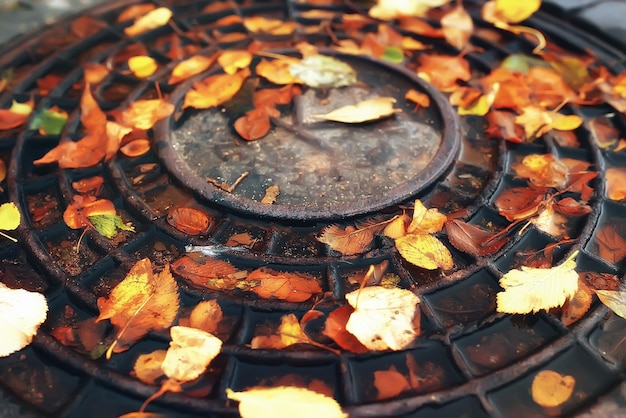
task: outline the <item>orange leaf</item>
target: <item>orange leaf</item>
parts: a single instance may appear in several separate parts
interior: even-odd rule
[[[614,225],[608,225],[599,229],[599,230],[596,234],[596,240],[600,257],[609,262],[615,264],[620,263],[626,256],[626,241],[615,229]]]
[[[72,186],[78,193],[85,194],[89,194],[91,193],[95,195],[99,194],[99,192],[104,182],[104,178],[101,176],[95,176],[93,177],[86,178],[73,182],[72,181]]]
[[[96,165],[103,160],[106,154],[106,142],[103,140],[104,132],[99,132],[94,135],[88,135],[76,142],[70,140],[61,143],[47,153],[41,158],[34,161],[35,165],[47,164],[57,162],[60,168],[82,168],[91,167]]]
[[[152,99],[148,100],[138,100],[133,102],[122,114],[122,120],[124,124],[135,129],[147,130],[152,128],[156,122],[170,116],[174,110],[174,105],[162,99]]]
[[[88,218],[89,216],[100,215],[116,215],[116,209],[111,201],[104,199],[98,199],[94,196],[86,195],[88,196],[75,195],[73,198],[73,202],[65,209],[63,216],[64,220],[67,226],[73,229],[78,229],[92,225]]]
[[[561,317],[562,322],[567,326],[569,326],[581,319],[588,311],[591,307],[593,291],[585,284],[583,280],[579,280],[578,289],[574,296],[567,300],[563,306]]]
[[[129,157],[137,157],[145,154],[149,151],[151,146],[150,144],[150,140],[146,139],[137,139],[128,143],[120,148],[120,151],[125,155]]]
[[[378,370],[374,372],[374,386],[378,392],[377,399],[381,400],[395,397],[406,391],[412,389],[407,378],[404,374],[398,372],[395,366],[391,366],[388,370]]]
[[[234,127],[238,134],[244,139],[248,141],[254,141],[263,138],[271,130],[270,118],[266,109],[264,108],[255,108],[239,118],[234,122]]]
[[[454,219],[447,222],[445,226],[448,238],[451,244],[460,251],[476,256],[483,256],[495,253],[506,244],[507,240],[506,234],[493,240],[494,234],[478,227],[459,220]]]
[[[534,402],[545,408],[552,408],[560,406],[568,400],[572,395],[576,381],[574,377],[567,375],[563,375],[551,370],[542,370],[533,379],[531,387],[531,393]]]
[[[409,89],[405,95],[405,99],[409,100],[419,106],[424,107],[428,107],[430,104],[430,97],[424,93],[419,92],[414,89]]]
[[[606,190],[609,199],[619,201],[626,199],[626,169],[614,167],[606,168],[605,174]]]
[[[174,209],[167,214],[167,222],[178,230],[191,235],[197,235],[206,232],[212,220],[203,212],[197,209],[184,207]]]
[[[252,54],[245,50],[227,50],[220,55],[217,60],[219,64],[223,69],[225,73],[231,75],[235,74],[238,70],[249,67],[252,60]]]
[[[193,88],[186,93],[183,108],[192,107],[198,109],[206,109],[220,105],[234,97],[240,90],[245,80],[250,74],[250,70],[246,68],[233,75],[225,74],[213,75],[199,82],[194,83]]]
[[[534,186],[541,187],[563,187],[566,183],[569,171],[567,166],[564,162],[557,158],[552,154],[531,154],[524,157],[520,163],[513,164],[512,168],[519,177],[527,178]]]
[[[251,348],[256,349],[268,348],[279,349],[284,348],[295,344],[308,343],[311,341],[308,336],[304,333],[296,316],[292,313],[281,316],[281,323],[275,335],[263,335],[252,338],[251,343]]]
[[[187,79],[208,69],[215,61],[217,57],[217,53],[209,57],[200,55],[196,55],[178,63],[174,68],[167,83],[171,85]]]
[[[464,8],[460,2],[454,9],[441,18],[442,29],[447,42],[456,48],[460,50],[464,49],[467,45],[474,28],[472,18]]]
[[[198,286],[211,289],[220,290],[233,290],[239,280],[237,273],[241,273],[233,265],[225,261],[203,256],[198,257],[194,255],[195,257],[185,256],[175,261],[172,265],[172,271],[179,276]],[[244,277],[248,276],[246,272],[241,272]]]
[[[354,309],[349,304],[331,311],[326,320],[323,334],[332,339],[341,348],[358,354],[367,352],[368,350],[355,336],[346,330],[346,325]]]
[[[32,96],[28,103],[19,103],[14,100],[10,109],[0,109],[0,130],[8,130],[19,126],[25,123],[32,111],[34,102]]]
[[[150,260],[146,258],[136,263],[122,282],[117,285],[111,292],[108,298],[99,298],[97,303],[100,313],[96,321],[108,319],[117,331],[116,339],[107,352],[107,358],[110,358],[111,353],[124,351],[132,344],[146,335],[151,331],[157,331],[165,329],[171,325],[178,314],[179,302],[178,287],[167,265],[161,273],[154,275]]]
[[[156,9],[148,11],[145,15],[137,18],[132,25],[124,29],[125,35],[133,37],[149,31],[163,26],[168,23],[173,13],[167,8],[161,7]]]
[[[272,83],[279,85],[283,85],[301,83],[301,81],[290,72],[290,68],[293,63],[300,62],[297,59],[288,57],[283,58],[270,61],[267,60],[263,60],[257,65],[255,70],[257,75],[265,78]]]
[[[293,33],[299,25],[294,22],[277,19],[271,19],[260,16],[252,16],[254,17],[245,18],[243,22],[244,26],[251,32],[257,33],[262,32],[269,33],[275,35],[287,35]]]
[[[189,326],[193,328],[199,329],[209,333],[214,333],[218,328],[219,324],[223,318],[223,313],[220,306],[216,300],[210,300],[206,301],[203,301],[197,304],[192,311],[189,317]]]
[[[334,250],[342,253],[346,255],[354,255],[363,253],[372,242],[375,234],[383,230],[387,222],[381,222],[373,220],[356,224],[356,228],[352,226],[347,226],[343,229],[337,225],[331,225],[325,228],[317,239],[321,242],[328,245]]]
[[[420,55],[419,62],[418,74],[441,90],[446,90],[454,86],[458,80],[467,81],[471,80],[471,71],[468,62],[461,56],[429,55]]]
[[[439,212],[436,208],[427,209],[418,198],[414,203],[414,211],[412,220],[407,229],[407,233],[419,235],[424,234],[431,234],[439,232],[443,227],[447,219],[445,215]]]
[[[546,189],[542,188],[516,187],[504,191],[498,197],[495,204],[500,214],[510,221],[527,218],[536,215],[539,207],[545,199]]]
[[[246,279],[253,287],[248,289],[265,299],[278,299],[290,302],[302,302],[307,300],[316,294],[321,293],[322,289],[319,283],[315,277],[301,273],[294,273],[280,272],[265,268],[260,268],[250,273]]]
[[[90,85],[86,83],[81,100],[80,106],[81,112],[81,122],[87,131],[91,134],[98,132],[102,132],[102,130],[106,124],[107,120],[106,114],[101,110],[98,104],[92,95]]]

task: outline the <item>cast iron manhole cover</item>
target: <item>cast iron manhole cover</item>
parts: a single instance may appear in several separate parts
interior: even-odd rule
[[[624,53],[541,10],[509,31],[481,19],[482,2],[463,2],[475,23],[469,45],[460,51],[445,41],[440,22],[457,5],[445,5],[418,16],[376,21],[355,1],[202,1],[144,3],[115,1],[3,46],[0,58],[0,108],[32,101],[33,110],[24,122],[0,131],[0,160],[8,169],[0,190],[2,202],[15,202],[23,216],[16,241],[0,241],[0,279],[6,286],[44,293],[49,303],[48,318],[29,347],[0,360],[0,412],[6,416],[111,417],[137,411],[163,380],[139,379],[132,370],[139,356],[169,348],[169,326],[118,346],[109,361],[103,355],[120,331],[108,319],[95,323],[112,291],[142,259],[148,258],[157,274],[171,264],[181,301],[174,324],[191,325],[190,312],[201,301],[216,301],[224,317],[212,332],[224,342],[220,353],[199,378],[151,402],[146,409],[170,417],[237,416],[237,403],[227,399],[227,389],[241,391],[259,386],[298,386],[335,398],[349,416],[533,416],[579,413],[618,388],[623,380],[625,322],[597,301],[596,290],[616,290],[626,266],[625,139]],[[371,350],[329,338],[327,317],[338,310],[350,316],[345,297],[362,284],[396,286],[420,297],[409,341],[391,349]],[[508,272],[522,266],[541,268],[557,266],[577,250],[578,293],[567,306],[525,314],[498,313],[499,280]],[[322,55],[347,65],[356,77],[342,86],[277,85],[258,75],[261,62],[304,60],[303,55]],[[188,91],[201,89],[206,78],[225,75],[216,57],[232,51],[251,51],[251,61],[228,72],[245,76],[237,95],[206,110],[184,105]],[[113,229],[108,239],[92,228],[69,228],[96,198],[109,200],[129,231]],[[380,97],[397,110],[354,124],[321,120],[320,114]],[[542,370],[556,372],[573,389],[553,407],[539,406],[530,389]],[[258,108],[271,128],[256,141],[244,141],[235,125]],[[442,213],[447,226],[409,226],[411,238],[401,238],[419,202]],[[199,55],[211,65],[181,82],[169,82],[180,62]],[[292,313],[300,321],[306,313],[307,341],[288,339],[278,328]],[[172,18],[130,33],[126,28],[158,6],[172,11]],[[73,154],[60,164],[35,162],[60,144]],[[288,101],[259,105],[262,89],[289,91]],[[129,119],[127,109],[143,99],[161,102]],[[157,70],[129,69],[129,57],[150,56],[143,64]],[[97,132],[109,141],[105,148],[84,146]],[[538,31],[545,35],[546,47],[534,55]],[[406,252],[410,240],[426,263]],[[86,110],[85,91],[92,92],[95,102]],[[351,119],[371,109],[348,112]]]

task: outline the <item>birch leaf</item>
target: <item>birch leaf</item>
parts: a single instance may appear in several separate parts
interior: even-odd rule
[[[305,418],[345,418],[349,416],[341,411],[341,407],[334,399],[308,389],[295,387],[280,386],[271,388],[255,388],[240,392],[235,392],[230,389],[226,389],[226,394],[228,398],[239,402],[239,412],[243,418],[264,418],[270,416],[274,418],[290,418],[294,417]]]
[[[366,347],[371,350],[401,350],[411,343],[418,334],[415,329],[414,319],[420,299],[409,290],[397,288],[387,288],[380,286],[370,286],[346,294],[346,299],[355,311],[351,314],[345,329],[352,334]]]
[[[211,334],[201,330],[180,326],[175,326],[171,328],[171,336],[172,340],[166,354],[161,367],[164,373],[168,378],[177,380],[179,382],[187,382],[198,378],[205,370],[210,363],[220,352],[222,344],[221,340]]]
[[[468,12],[464,8],[460,2],[453,10],[441,18],[442,29],[447,42],[456,48],[460,50],[466,47],[474,28],[472,19]]]
[[[617,315],[621,317],[626,319],[626,290],[615,291],[607,290],[597,290],[596,293],[601,302],[614,312]]]
[[[378,120],[384,118],[389,117],[396,113],[401,112],[401,109],[393,108],[393,104],[397,101],[391,97],[377,97],[362,101],[354,105],[347,105],[334,110],[326,114],[317,115],[313,115],[314,118],[345,123],[361,123]]]
[[[39,327],[45,320],[47,316],[48,307],[46,299],[42,294],[21,289],[12,289],[0,282],[0,316],[1,320],[0,325],[0,358],[5,357],[27,346],[37,332]]]
[[[445,245],[440,240],[433,236],[424,234],[409,234],[395,240],[396,247],[404,259],[417,266],[430,270],[434,270],[440,268],[447,270],[451,269],[454,265],[451,253]]]
[[[511,270],[500,279],[500,285],[505,291],[497,293],[497,311],[515,314],[525,314],[562,306],[566,300],[574,296],[578,288],[578,274],[574,269],[576,265],[575,258],[579,251],[576,251],[560,265],[550,268],[533,268],[524,266],[520,269]]]
[[[146,258],[137,262],[130,271],[126,278],[115,287],[108,298],[99,298],[97,302],[100,313],[96,321],[109,319],[117,332],[116,339],[107,352],[107,359],[111,357],[111,352],[120,352],[126,350],[131,344],[145,336],[148,332],[162,330],[170,326],[178,314],[179,304],[178,288],[176,282],[170,272],[169,265],[159,274],[154,276],[150,260]]]

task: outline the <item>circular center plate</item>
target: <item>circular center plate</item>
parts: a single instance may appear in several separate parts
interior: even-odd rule
[[[302,87],[302,94],[294,96],[291,104],[281,108],[281,115],[273,119],[271,131],[264,138],[254,141],[245,141],[233,130],[233,122],[250,108],[250,97],[257,83],[254,79],[248,80],[238,95],[223,107],[186,112],[176,126],[158,136],[169,140],[169,145],[161,149],[164,162],[179,179],[206,198],[236,210],[262,217],[273,217],[287,219],[334,219],[376,211],[400,202],[422,190],[442,174],[453,160],[458,149],[457,124],[447,101],[427,83],[402,68],[369,58],[337,55],[338,59],[350,65],[357,74],[357,83],[346,87],[319,89]],[[356,104],[377,97],[393,97],[396,101],[394,107],[401,110],[391,116],[364,123],[346,123],[325,121],[317,117],[344,106]],[[404,98],[411,88],[427,95],[430,101],[429,107],[419,107]],[[261,203],[269,186],[278,186],[279,194],[273,204]],[[179,103],[190,84],[185,84],[172,95],[172,100]],[[229,191],[225,190],[241,177],[241,181]],[[260,81],[257,88],[271,87]]]

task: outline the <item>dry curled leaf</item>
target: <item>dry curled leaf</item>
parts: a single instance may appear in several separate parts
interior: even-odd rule
[[[380,286],[369,286],[346,294],[346,300],[354,309],[346,325],[346,330],[352,334],[366,347],[371,350],[401,350],[410,344],[420,332],[415,327],[419,322],[415,321],[416,313],[419,315],[418,305],[420,300],[414,293],[409,290],[397,288],[387,288]]]
[[[117,331],[116,339],[107,352],[107,358],[110,358],[112,352],[121,352],[127,349],[131,344],[145,336],[148,332],[162,330],[170,326],[178,314],[179,302],[178,287],[175,280],[171,274],[168,266],[159,274],[153,274],[151,262],[146,258],[136,263],[122,282],[115,287],[107,298],[101,297],[97,302],[100,313],[96,321],[108,319]]]
[[[222,341],[218,338],[207,332],[198,329],[179,326],[173,326],[170,330],[172,340],[162,363],[161,368],[166,376],[179,382],[186,382],[191,381],[199,377],[205,370],[214,358],[220,353],[222,345]]]
[[[323,229],[317,240],[328,245],[334,250],[346,255],[354,255],[363,253],[372,242],[375,234],[383,230],[387,222],[371,221],[367,221],[356,224],[356,227],[351,226],[347,226],[343,229],[337,225],[331,225]]]
[[[484,230],[477,226],[455,219],[447,222],[445,226],[448,238],[451,244],[460,251],[476,256],[483,256],[495,253],[507,243],[508,239],[506,235],[497,236],[490,232]]]
[[[500,279],[500,286],[505,290],[497,294],[497,311],[515,314],[525,314],[562,306],[566,300],[573,297],[578,289],[578,273],[574,270],[576,266],[575,258],[579,251],[576,251],[561,264],[551,268],[533,268],[524,266],[520,269],[511,270]]]
[[[296,273],[280,272],[262,267],[251,272],[246,279],[247,289],[266,299],[278,299],[290,302],[302,302],[312,297],[313,295],[321,293],[322,289],[318,281],[315,277],[302,273]]]
[[[361,123],[373,121],[389,117],[403,110],[395,108],[392,105],[397,101],[391,97],[378,97],[362,101],[354,105],[344,106],[325,114],[312,115],[313,118],[344,123]]]
[[[574,377],[567,375],[562,375],[557,372],[550,370],[542,370],[534,377],[531,387],[531,394],[534,402],[545,408],[552,408],[560,406],[570,398],[574,390],[576,381]]]
[[[0,334],[2,337],[0,340],[0,358],[5,357],[27,346],[38,331],[40,325],[46,320],[48,309],[47,300],[42,294],[21,289],[12,289],[0,282]]]
[[[268,416],[275,418],[291,418],[295,417],[304,418],[348,418],[347,414],[343,413],[339,404],[332,398],[305,388],[279,386],[270,388],[259,387],[240,392],[235,392],[230,389],[226,389],[226,394],[229,399],[239,402],[239,412],[243,418],[264,418]]]
[[[617,315],[621,317],[626,319],[626,293],[625,289],[615,290],[616,291],[608,290],[597,290],[596,293],[601,302],[614,312]]]

